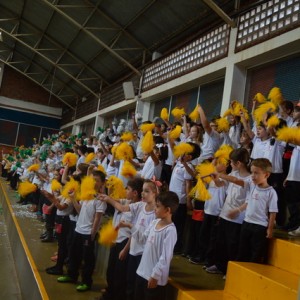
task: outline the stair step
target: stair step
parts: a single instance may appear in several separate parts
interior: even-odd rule
[[[291,272],[295,274],[300,275],[300,261],[299,257],[300,249],[300,239],[272,239],[270,242],[269,247],[268,264],[272,265],[281,269]]]
[[[225,292],[233,295],[239,299],[255,300],[259,299],[286,300],[294,300],[297,298],[298,290],[299,276],[289,272],[273,266],[260,264],[237,262],[229,262],[225,287]]]
[[[222,290],[197,290],[193,291],[179,291],[178,293],[177,300],[236,300],[239,298],[237,298],[232,295],[227,293]]]

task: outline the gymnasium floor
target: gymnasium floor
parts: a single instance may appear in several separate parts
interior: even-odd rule
[[[94,283],[91,291],[83,293],[78,293],[75,289],[75,285],[71,284],[61,284],[56,282],[57,276],[49,275],[45,272],[46,268],[54,264],[50,259],[56,250],[56,243],[42,243],[39,239],[40,234],[44,231],[44,223],[37,219],[35,213],[29,212],[30,205],[23,205],[17,204],[18,196],[16,192],[10,190],[5,181],[1,179],[4,187],[10,199],[13,210],[21,228],[29,249],[31,253],[50,299],[60,300],[64,300],[69,297],[73,300],[93,300],[101,295],[100,290],[105,287],[105,282],[104,278],[105,270],[105,264],[103,264],[103,258],[105,262],[109,251],[99,248],[98,257],[95,273],[93,277]],[[170,276],[177,287],[190,290],[199,289],[224,289],[224,281],[221,275],[216,275],[208,274],[198,265],[192,265],[187,259],[180,256],[174,256],[171,267]],[[16,273],[14,269],[14,264],[7,236],[5,233],[5,225],[3,222],[3,218],[0,214],[0,261],[1,265],[0,272],[0,299],[11,300],[17,300],[22,299],[19,291]]]

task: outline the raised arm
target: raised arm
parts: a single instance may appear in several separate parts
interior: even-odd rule
[[[210,135],[211,131],[212,133],[212,128],[210,126],[209,121],[208,121],[204,111],[200,105],[198,106],[198,110],[200,117],[201,122],[204,129],[206,133],[207,133]]]

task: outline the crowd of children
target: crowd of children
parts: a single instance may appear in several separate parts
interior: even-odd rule
[[[270,92],[268,99],[259,94],[255,96],[251,116],[239,102],[233,102],[224,116],[208,120],[203,108],[198,105],[189,116],[183,109],[175,108],[172,112],[174,123],[170,122],[168,113],[162,109],[160,122],[149,122],[138,123],[134,115],[130,121],[132,134],[128,132],[123,123],[117,128],[113,126],[99,131],[97,136],[91,137],[66,135],[62,132],[44,140],[43,145],[34,144],[32,148],[19,147],[12,155],[3,154],[2,174],[10,183],[12,189],[18,189],[21,196],[19,203],[23,204],[32,203],[32,209],[45,223],[45,231],[41,236],[41,242],[53,242],[55,233],[58,243],[58,250],[55,265],[46,269],[47,274],[62,275],[57,279],[59,283],[77,282],[82,261],[80,284],[75,288],[80,292],[88,290],[92,287],[92,276],[95,265],[95,245],[103,214],[113,214],[113,225],[118,233],[115,242],[111,248],[106,276],[107,286],[100,299],[119,299],[125,295],[127,299],[164,299],[170,264],[173,254],[186,256],[192,264],[201,264],[208,273],[226,274],[228,261],[233,260],[261,263],[265,262],[267,250],[267,240],[273,236],[273,227],[287,231],[290,236],[300,236],[300,128],[300,105],[282,99],[280,91]],[[105,181],[113,177],[119,178],[126,190],[126,195],[117,198]],[[22,188],[24,181],[33,185],[33,191],[25,193]],[[92,187],[86,188],[88,178],[92,178]],[[67,270],[64,274],[64,266],[67,262]],[[81,185],[81,194],[77,192]]]

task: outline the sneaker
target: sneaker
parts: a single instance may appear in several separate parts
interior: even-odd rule
[[[290,231],[289,230],[288,235],[296,237],[300,237],[300,225],[298,228],[292,231]]]
[[[218,269],[216,265],[212,265],[214,266],[211,266],[207,268],[206,267],[206,272],[210,273],[211,274],[222,274],[222,272]]]
[[[190,263],[197,265],[203,265],[205,262],[200,259],[195,257],[191,257],[189,260]]]
[[[63,283],[73,283],[77,281],[73,278],[67,275],[59,277],[57,279],[58,282]]]
[[[52,260],[50,261],[57,262],[58,255],[53,255],[50,259]]]
[[[78,292],[84,292],[90,290],[91,287],[86,284],[81,284],[77,286],[76,289]]]
[[[46,269],[46,273],[48,274],[55,275],[63,275],[63,270],[58,268],[55,266],[51,267],[50,267]]]

